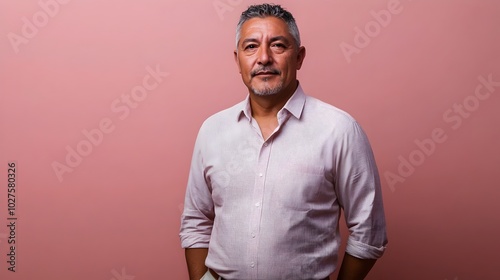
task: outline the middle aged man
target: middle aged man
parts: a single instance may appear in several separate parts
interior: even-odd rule
[[[244,101],[207,119],[200,129],[194,150],[188,183],[180,235],[191,280],[210,279],[327,279],[336,267],[340,237],[338,225],[342,208],[350,234],[338,279],[363,279],[384,251],[387,242],[379,176],[369,143],[363,131],[353,118],[345,112],[305,94],[295,75],[303,63],[306,52],[300,41],[299,32],[292,15],[278,5],[261,4],[249,7],[241,16],[237,29],[236,47],[234,57],[249,94]]]

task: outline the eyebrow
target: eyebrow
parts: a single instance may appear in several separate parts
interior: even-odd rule
[[[270,39],[270,42],[280,41],[280,40],[285,42],[286,44],[290,44],[289,40],[284,36],[275,36]],[[250,42],[254,42],[258,43],[259,41],[258,39],[254,38],[245,38],[241,43],[241,45],[243,45]]]
[[[257,42],[259,41],[255,38],[248,38],[244,39],[241,43],[241,45],[243,45],[250,42]]]
[[[285,42],[286,44],[290,44],[289,40],[286,37],[282,36],[274,36],[276,37],[272,37],[270,40],[270,42],[280,41],[280,40]]]

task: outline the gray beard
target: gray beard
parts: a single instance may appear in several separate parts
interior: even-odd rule
[[[253,87],[251,89],[254,94],[260,96],[267,96],[274,95],[280,92],[283,88],[283,84],[281,82],[280,84],[273,88],[269,87],[265,87],[264,89],[260,89],[260,90]]]

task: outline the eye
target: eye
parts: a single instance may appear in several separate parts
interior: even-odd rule
[[[274,53],[278,54],[282,54],[283,53],[288,49],[288,46],[282,43],[278,42],[273,44],[272,43],[271,48],[272,48]]]
[[[243,49],[247,50],[251,50],[256,48],[258,46],[255,44],[250,44],[244,47],[246,48]]]

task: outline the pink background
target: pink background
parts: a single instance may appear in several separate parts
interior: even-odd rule
[[[0,279],[136,280],[187,279],[187,274],[178,236],[179,222],[192,148],[198,128],[206,117],[243,99],[246,93],[233,61],[234,31],[239,15],[252,1],[231,0],[181,1],[146,0],[142,1],[70,1],[40,0],[52,4],[45,8],[37,1],[0,1],[0,182]],[[479,87],[479,98],[473,95],[480,84],[478,77],[500,82],[499,2],[494,0],[394,1],[279,1],[295,15],[308,53],[299,78],[306,92],[349,112],[359,121],[369,135],[381,173],[390,241],[386,252],[367,279],[499,279],[497,268],[500,243],[498,172],[500,166],[499,129],[500,86]],[[7,272],[7,165],[9,161],[17,161],[17,273]],[[87,154],[58,180],[53,163],[66,164],[67,149],[78,149]],[[103,120],[110,128],[89,147],[83,131],[95,132]],[[144,78],[156,86],[130,105],[120,98],[140,93]],[[170,73],[157,80],[149,79],[147,67]],[[357,51],[346,55],[340,47],[347,45]],[[383,26],[374,19],[389,12],[392,18],[381,16]],[[431,141],[433,129],[443,134]],[[397,177],[399,181],[386,180],[387,173]],[[464,112],[455,111],[465,102]],[[428,145],[420,149],[415,141]]]

